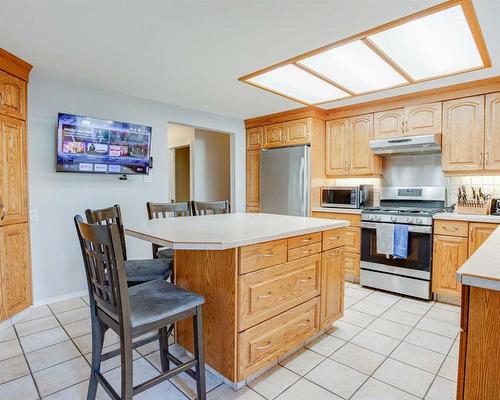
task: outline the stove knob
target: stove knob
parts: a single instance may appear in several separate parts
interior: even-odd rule
[[[421,224],[423,222],[421,218],[416,218],[415,221],[417,224]]]
[[[392,222],[396,222],[397,219],[396,216],[391,216],[391,218],[390,218]]]
[[[413,218],[412,217],[408,217],[407,220],[408,223],[413,223]]]
[[[381,221],[381,216],[375,216],[375,220],[377,221]]]
[[[370,221],[374,221],[372,220],[374,219],[372,215],[369,215],[368,218]]]

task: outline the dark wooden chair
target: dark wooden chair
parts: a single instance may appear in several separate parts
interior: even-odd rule
[[[92,354],[91,373],[87,396],[87,400],[95,400],[98,384],[102,386],[109,396],[114,399],[129,400],[135,395],[179,374],[185,372],[196,380],[198,399],[206,400],[205,374],[202,326],[202,311],[203,297],[178,287],[162,279],[158,279],[131,287],[127,286],[120,229],[117,224],[101,225],[86,224],[79,215],[74,218],[83,257],[89,292],[92,332]],[[144,344],[144,340],[133,343],[133,339],[151,332],[159,332],[154,337],[160,343],[161,374],[152,378],[141,384],[133,387],[133,349]],[[167,327],[175,322],[193,317],[194,345],[194,358],[184,363],[169,353],[168,344]],[[116,392],[100,371],[101,362],[111,358],[119,354],[121,358],[121,382],[120,395]],[[102,355],[105,333],[109,328],[120,336],[120,348]],[[174,364],[174,368],[170,370],[170,361]]]
[[[173,217],[192,216],[190,202],[168,203],[156,203],[148,202],[146,205],[148,214],[148,218],[151,220],[153,219]],[[154,258],[173,258],[173,250],[169,248],[161,247],[155,244],[152,244]]]
[[[167,279],[171,277],[173,269],[173,257],[167,257],[155,259],[139,260],[128,260],[126,251],[125,238],[122,214],[118,204],[108,208],[95,210],[86,209],[85,213],[88,224],[108,225],[116,224],[119,233],[126,274],[129,286],[139,283],[147,282],[158,278]]]
[[[192,201],[192,205],[193,215],[199,216],[202,215],[221,214],[225,214],[230,212],[229,207],[229,203],[228,199],[223,201],[212,201],[208,202]]]

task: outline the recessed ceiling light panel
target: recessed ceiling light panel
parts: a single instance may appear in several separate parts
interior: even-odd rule
[[[247,81],[258,86],[308,104],[313,104],[342,98],[349,97],[348,93],[313,75],[301,69],[294,65],[290,64],[263,73],[248,79]]]
[[[387,63],[364,43],[360,39],[302,60],[299,63],[352,91],[356,93],[363,93],[392,87],[408,83],[406,79]]]
[[[403,24],[368,37],[368,39],[390,57],[415,80],[421,80],[459,72],[481,67],[484,65],[476,44],[461,6],[457,5],[453,7]]]

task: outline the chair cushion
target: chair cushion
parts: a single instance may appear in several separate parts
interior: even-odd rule
[[[125,269],[127,277],[127,281],[132,282],[147,282],[156,279],[167,279],[172,275],[173,260],[169,258],[158,258],[160,259],[137,260],[129,260],[125,261]]]
[[[197,294],[186,290],[160,279],[157,279],[152,281],[140,284],[132,287],[128,290],[129,294],[131,321],[132,328],[136,328],[145,325],[161,321],[176,314],[186,311],[204,303],[204,297]]]
[[[156,254],[158,258],[173,258],[174,254],[174,250],[170,248],[165,247],[159,249]]]

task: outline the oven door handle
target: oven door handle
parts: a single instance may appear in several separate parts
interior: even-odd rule
[[[432,232],[432,227],[428,226],[410,225],[408,225],[408,230],[409,232],[420,233],[431,234]],[[367,222],[362,221],[364,222],[361,223],[361,228],[368,229],[376,229],[376,227],[377,223]]]

